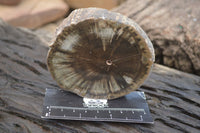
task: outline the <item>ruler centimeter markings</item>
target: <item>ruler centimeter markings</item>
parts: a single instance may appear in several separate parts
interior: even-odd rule
[[[110,111],[108,112],[113,111],[120,111],[122,114],[123,112],[122,111],[132,111],[134,113],[133,111],[140,111],[144,113],[145,115],[145,110],[143,109],[129,108],[86,108],[76,107],[72,107],[58,106],[48,106],[46,107],[50,110],[48,111],[51,111],[51,109],[61,109],[62,112],[63,110],[64,109],[73,110],[74,113],[76,109],[77,110],[93,110],[100,111],[98,110]]]
[[[149,111],[148,106],[146,102],[145,96],[143,92],[135,92],[131,94],[121,98],[114,100],[108,100],[106,106],[85,106],[84,100],[80,97],[75,95],[74,94],[59,90],[53,89],[47,89],[45,95],[45,100],[44,102],[42,118],[51,119],[57,119],[74,120],[95,121],[103,121],[122,122],[143,123],[153,123],[153,120]]]
[[[55,118],[60,118],[64,117],[64,118],[68,117],[68,119],[86,119],[84,118],[91,119],[97,119],[106,120],[110,119],[112,120],[116,120],[121,121],[119,120],[124,120],[122,116],[121,117],[118,115],[113,117],[113,112],[119,111],[118,112],[121,114],[123,114],[123,112],[128,113],[126,112],[131,112],[133,115],[136,112],[142,112],[139,116],[139,118],[135,117],[130,117],[130,113],[129,116],[125,116],[125,119],[126,121],[131,120],[143,121],[143,117],[142,114],[146,114],[144,109],[125,108],[88,108],[74,107],[56,106],[48,106],[45,108],[47,108],[49,112],[45,115],[46,117]],[[68,114],[70,110],[72,113],[76,113],[78,110],[79,112],[80,113],[76,115],[78,116],[72,114],[70,115],[62,114],[62,113],[59,115],[54,115],[55,113],[52,115],[51,116],[51,111],[55,111],[56,109],[58,114],[58,110],[60,110],[60,112],[64,112]],[[98,113],[93,115],[95,116],[84,116],[84,113],[87,113],[89,111],[93,111],[94,114],[94,112]],[[106,117],[106,115],[102,116],[99,116],[97,115],[103,111],[107,111],[109,114],[110,115]],[[84,111],[82,112],[79,111]],[[105,112],[104,113],[105,115]]]
[[[121,121],[119,120],[123,121],[124,120],[123,116],[122,118],[118,117],[117,119],[117,117],[113,117],[113,115],[111,112],[108,117],[103,117],[101,116],[99,117],[96,115],[93,116],[95,117],[87,116],[88,117],[82,116],[82,113],[79,113],[79,116],[75,116],[71,115],[72,116],[68,115],[64,114],[65,115],[51,115],[50,111],[49,113],[46,113],[46,118],[49,117],[53,118],[57,118],[58,120],[58,118],[62,119],[64,116],[64,118],[68,117],[68,119],[72,119],[76,120],[78,119],[80,120],[81,118],[86,119],[86,118],[91,120],[94,119],[109,120],[109,119],[115,121],[115,120],[117,121]],[[125,118],[126,121],[131,120],[135,120],[139,122],[140,120],[142,123],[143,119],[143,116],[141,115],[139,115],[139,118],[133,117],[134,118],[129,118],[127,115]],[[113,111],[117,111],[119,110],[115,110]],[[58,108],[53,108],[56,109]],[[94,111],[93,109],[92,111]],[[126,111],[128,111],[127,109]]]

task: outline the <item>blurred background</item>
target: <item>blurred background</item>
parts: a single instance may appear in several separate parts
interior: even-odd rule
[[[72,11],[75,9],[79,8],[96,7],[108,9],[108,10],[116,7],[126,0],[0,0],[0,18],[4,21],[13,26],[17,27],[21,27],[28,28],[40,35],[43,37],[40,37],[44,39],[48,42],[46,44],[48,45],[51,40],[53,36],[57,26],[61,23],[63,19],[67,17],[70,13]]]
[[[7,23],[13,26],[18,27],[28,28],[36,34],[42,39],[46,41],[45,45],[49,45],[54,35],[56,28],[62,21],[65,18],[69,15],[71,11],[78,8],[97,7],[103,8],[117,12],[125,15],[132,19],[140,25],[149,36],[154,45],[156,56],[156,63],[168,66],[182,71],[200,75],[200,36],[199,32],[200,28],[200,0],[181,0],[183,1],[175,0],[174,1],[168,0],[98,0],[0,0],[0,18]]]
[[[32,29],[35,29],[43,25],[56,21],[65,17],[74,9],[81,8],[94,7],[98,7],[107,9],[111,9],[117,6],[125,0],[0,0],[0,17],[5,21],[12,25],[16,26],[20,26]]]

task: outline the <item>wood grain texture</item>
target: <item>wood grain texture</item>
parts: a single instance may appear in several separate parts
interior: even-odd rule
[[[70,91],[83,97],[102,99],[114,99],[125,95],[139,88],[144,81],[148,76],[152,68],[155,58],[153,46],[151,42],[143,30],[135,22],[123,15],[100,8],[83,8],[75,10],[58,26],[55,39],[49,50],[47,60],[47,66],[53,77],[61,88],[65,90]]]
[[[156,58],[156,62],[162,64],[187,72],[193,73],[199,75],[200,75],[200,31],[199,33],[200,25],[200,7],[199,9],[200,4],[200,0],[180,0],[182,1],[176,0],[172,1],[168,0],[126,0],[128,1],[121,5],[117,8],[113,10],[120,13],[121,13],[127,16],[137,22],[144,30],[148,35],[153,43],[155,48]]]
[[[200,129],[200,77],[182,72],[159,65],[155,65],[149,78],[139,90],[145,92],[149,106],[155,122],[153,125],[145,124],[117,123],[95,122],[72,121],[50,120],[45,120],[40,118],[42,110],[43,100],[46,87],[53,88],[59,88],[51,77],[45,62],[48,49],[38,37],[27,29],[15,29],[0,21],[0,132],[7,133],[14,133],[18,132],[23,133],[31,133],[29,132],[38,133],[47,133],[51,132],[55,133],[83,132],[97,132],[101,133],[106,132],[132,133],[145,132],[151,133],[155,132],[170,133],[174,132],[179,133],[198,133]]]

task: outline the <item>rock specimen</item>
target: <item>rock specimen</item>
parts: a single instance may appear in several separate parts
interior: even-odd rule
[[[155,121],[154,124],[143,124],[121,123],[97,122],[77,121],[51,120],[41,119],[43,102],[46,88],[52,88],[59,89],[46,67],[46,56],[48,49],[38,36],[42,34],[35,34],[31,31],[24,28],[22,29],[13,27],[5,23],[0,20],[0,98],[0,133],[70,133],[88,133],[86,132],[111,133],[115,132],[122,133],[184,133],[198,133],[200,126],[200,76],[190,74],[178,71],[161,65],[155,64],[149,78],[139,89],[139,91],[144,91],[148,102],[151,113]]]
[[[55,40],[51,46],[48,57],[48,67],[53,77],[61,88],[75,93],[83,97],[113,99],[127,94],[137,89],[144,81],[147,77],[152,67],[154,60],[154,50],[151,42],[145,33],[137,24],[127,17],[117,13],[111,12],[107,10],[98,8],[87,8],[85,9],[80,9],[73,11],[69,17],[64,20],[62,24],[58,27]]]

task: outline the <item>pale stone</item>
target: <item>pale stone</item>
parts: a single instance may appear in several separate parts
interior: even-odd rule
[[[71,8],[76,8],[74,9],[79,8],[83,8],[92,7],[96,7],[108,9],[111,9],[117,6],[123,1],[125,0],[65,0],[67,3]]]
[[[20,26],[30,28],[35,28],[47,23],[54,21],[66,15],[69,9],[68,5],[62,0],[23,0],[21,3],[16,6],[4,6],[0,5],[0,11],[1,9],[0,16],[1,18],[12,25],[16,26]]]
[[[11,5],[16,5],[20,3],[22,1],[20,0],[0,0],[0,4]]]

